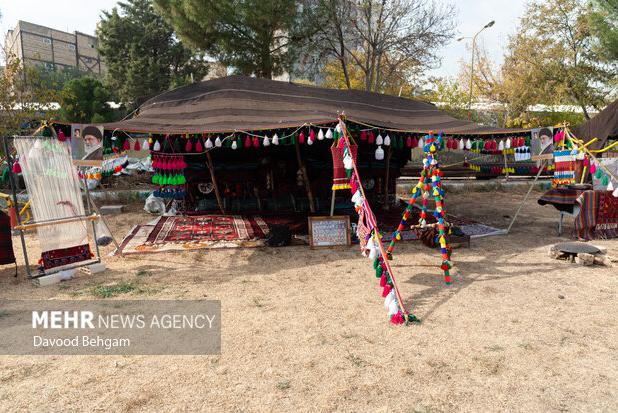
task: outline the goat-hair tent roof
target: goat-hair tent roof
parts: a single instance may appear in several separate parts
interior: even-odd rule
[[[148,100],[139,109],[134,117],[123,121],[104,124],[105,129],[121,129],[129,132],[178,133],[225,132],[260,130],[300,126],[309,123],[317,124],[335,121],[340,113],[344,113],[349,120],[386,128],[417,132],[440,131],[451,134],[511,133],[526,131],[521,129],[498,129],[456,119],[441,111],[433,104],[410,99],[356,90],[341,90],[321,88],[265,79],[240,76],[231,76],[193,84],[163,93]]]
[[[577,138],[587,141],[597,137],[599,140],[591,144],[591,148],[598,149],[607,145],[607,141],[611,137],[615,138],[618,137],[618,100],[616,100],[595,116],[584,123],[573,128],[573,132]]]

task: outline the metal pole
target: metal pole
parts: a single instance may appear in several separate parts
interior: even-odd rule
[[[21,221],[19,213],[17,194],[16,189],[16,185],[12,171],[13,163],[10,155],[8,141],[8,137],[4,136],[6,137],[2,137],[5,153],[6,153],[9,179],[13,200],[16,210],[16,220],[18,225],[21,225]],[[18,230],[20,235],[21,244],[25,262],[26,271],[29,278],[32,276],[30,269],[29,264],[26,245],[23,230]]]
[[[82,180],[84,185],[86,196],[86,201],[87,213],[90,215],[92,211],[90,200],[90,194],[85,175]],[[92,224],[93,236],[97,258],[100,262],[101,258],[100,251],[97,240],[96,223],[93,219]]]
[[[524,198],[524,199],[517,210],[509,226],[506,231],[506,234],[508,234],[514,223],[518,215],[523,207],[540,175],[543,171],[545,167],[545,161],[544,159],[541,163],[540,168],[536,176]]]
[[[472,43],[471,63],[470,70],[470,74],[469,93],[468,114],[468,118],[470,121],[471,117],[471,106],[472,102],[473,84],[474,59],[476,39],[478,35],[484,29],[480,29],[482,30],[478,32],[474,35]]]

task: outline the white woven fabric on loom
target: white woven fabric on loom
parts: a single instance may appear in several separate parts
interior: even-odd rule
[[[19,161],[26,186],[30,197],[33,216],[36,222],[46,221],[85,215],[84,207],[76,168],[72,163],[70,152],[70,145],[49,137],[15,137],[14,144],[19,156]],[[42,252],[88,244],[86,221],[72,222],[39,227],[37,229]]]

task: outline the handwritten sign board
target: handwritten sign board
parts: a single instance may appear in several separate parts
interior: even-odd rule
[[[350,232],[350,222],[348,216],[330,216],[326,217],[309,217],[308,225],[309,229],[309,242],[311,247],[324,247],[348,245],[351,245]]]

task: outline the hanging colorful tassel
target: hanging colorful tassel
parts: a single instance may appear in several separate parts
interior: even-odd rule
[[[367,134],[365,130],[361,130],[360,133],[360,140],[364,142],[365,141],[367,140]]]
[[[378,147],[375,152],[375,159],[380,161],[384,159],[384,151],[381,146],[378,146]]]
[[[210,149],[214,146],[212,141],[209,136],[209,138],[206,141],[205,145],[206,149]]]
[[[384,144],[384,141],[382,136],[380,135],[382,134],[378,134],[378,135],[375,141],[375,144],[379,146]]]
[[[382,297],[385,298],[387,297],[390,292],[392,288],[388,283],[387,285],[385,285],[382,293]]]
[[[217,136],[215,140],[215,145],[216,147],[220,147],[222,146],[222,142],[220,136]]]
[[[298,140],[299,144],[304,144],[305,142],[305,136],[303,132],[301,131],[298,137]]]
[[[141,147],[138,139],[136,139],[134,143],[134,145],[133,150],[136,151],[140,151],[140,147]]]
[[[161,145],[159,141],[160,140],[155,140],[154,146],[153,147],[153,151],[157,152],[160,151],[161,147]]]
[[[324,138],[324,134],[322,129],[319,129],[318,135],[317,136],[318,140],[323,140]]]
[[[125,151],[129,151],[130,149],[130,143],[128,138],[124,140],[123,145],[123,150]]]
[[[408,135],[406,139],[406,147],[411,148],[413,144],[413,143],[412,139],[410,135]]]
[[[20,165],[19,161],[15,161],[15,163],[13,163],[12,170],[12,171],[14,174],[18,174],[22,172],[22,169]]]
[[[146,151],[150,149],[149,139],[144,139],[142,143],[142,150]]]
[[[383,144],[386,146],[390,146],[391,144],[391,139],[388,134],[387,134],[385,138],[384,139]]]
[[[254,137],[252,143],[253,143],[253,147],[255,148],[259,148],[260,147],[260,143],[258,137],[256,137],[258,136]]]
[[[231,147],[234,150],[238,149],[237,148],[237,141],[235,140],[233,140]]]
[[[326,139],[333,139],[333,133],[331,129],[329,128],[326,133],[325,135]]]
[[[187,139],[187,141],[185,145],[185,153],[189,153],[192,152],[192,144],[190,139]]]
[[[270,146],[270,140],[268,136],[265,136],[263,140],[263,143],[262,143],[264,147]]]
[[[248,149],[249,148],[252,146],[252,141],[250,136],[247,136],[245,140],[244,147]]]
[[[279,138],[277,134],[275,133],[272,139],[272,144],[275,145],[279,145]]]
[[[403,324],[405,321],[405,319],[401,311],[398,311],[397,313],[391,316],[391,323],[397,325]]]
[[[198,138],[195,147],[195,151],[199,153],[203,152],[204,149],[202,145],[202,141],[201,138]]]

